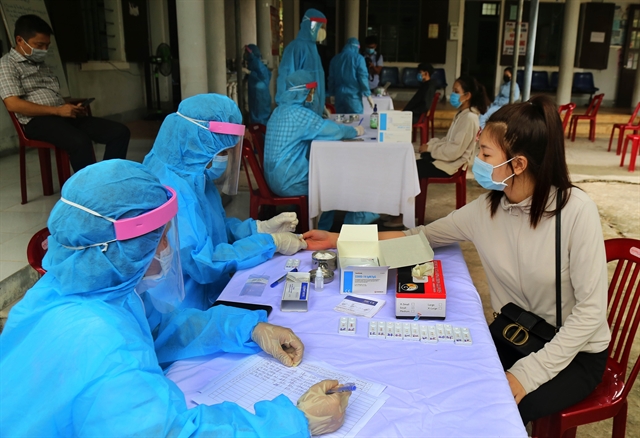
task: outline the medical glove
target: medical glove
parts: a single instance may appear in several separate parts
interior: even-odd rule
[[[304,346],[301,340],[295,335],[291,329],[263,322],[259,322],[255,327],[251,335],[252,340],[261,347],[263,351],[271,355],[285,365],[290,367],[299,365],[302,359],[304,351]]]
[[[300,235],[289,233],[284,233],[272,233],[271,235],[274,241],[276,247],[276,251],[281,254],[288,255],[292,255],[301,250],[307,248],[307,244],[305,240]]]
[[[256,221],[258,233],[267,233],[294,232],[299,221],[295,212],[284,212],[266,221]]]
[[[325,393],[330,389],[336,387],[340,383],[336,380],[324,380],[314,385],[304,394],[300,398],[297,403],[297,407],[304,413],[309,423],[309,428],[312,435],[319,435],[333,432],[341,427],[345,418],[345,413],[351,392],[336,393],[328,395]]]
[[[355,127],[357,134],[357,136],[362,136],[364,133],[365,132],[363,127],[361,126],[357,126]]]
[[[374,107],[374,102],[371,96],[367,96],[367,97],[368,102],[373,110]]]

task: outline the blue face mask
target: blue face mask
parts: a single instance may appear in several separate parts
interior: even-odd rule
[[[423,77],[421,73],[417,73],[416,79],[417,77],[418,82],[422,82],[423,81]]]
[[[450,104],[455,108],[459,108],[461,104],[460,99],[460,94],[453,92],[452,92],[450,96]]]
[[[209,167],[205,169],[205,173],[208,180],[213,181],[221,177],[224,173],[226,171],[228,159],[228,155],[223,156],[217,155],[219,156],[214,157],[211,162]]]
[[[515,173],[505,179],[501,182],[497,182],[492,180],[493,169],[500,167],[512,161],[515,157],[501,164],[494,166],[482,160],[476,155],[472,170],[476,181],[484,188],[490,190],[503,191],[508,185],[504,182],[516,175]]]
[[[375,49],[373,48],[367,48],[366,51],[367,54],[371,55],[375,54]]]

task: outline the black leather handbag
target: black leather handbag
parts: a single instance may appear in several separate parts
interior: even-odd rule
[[[494,314],[495,318],[489,327],[493,339],[498,349],[506,350],[511,357],[516,360],[542,349],[547,342],[551,341],[562,324],[561,287],[561,273],[560,262],[561,258],[560,245],[560,235],[561,227],[560,208],[562,201],[562,194],[559,190],[556,202],[557,211],[556,218],[556,249],[555,253],[556,277],[556,327],[548,323],[544,319],[533,313],[525,310],[511,302],[503,306],[499,314]]]

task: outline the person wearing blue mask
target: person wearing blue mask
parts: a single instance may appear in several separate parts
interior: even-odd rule
[[[181,308],[207,309],[214,302],[226,285],[234,272],[255,266],[271,258],[276,251],[283,254],[292,254],[306,247],[303,241],[288,231],[293,231],[298,222],[295,213],[284,213],[268,221],[240,220],[226,217],[219,190],[233,196],[237,191],[240,162],[240,148],[244,133],[241,114],[236,104],[228,97],[215,94],[203,94],[188,98],[181,102],[177,112],[166,117],[161,127],[152,149],[143,162],[164,184],[174,187],[178,194],[180,208],[178,214],[181,237],[180,248],[182,259],[186,296]]]
[[[311,105],[315,98],[316,85],[313,73],[303,70],[299,70],[288,76],[286,80],[287,91],[281,95],[277,102],[278,106],[274,111],[267,126],[264,156],[264,171],[267,182],[272,191],[279,196],[293,196],[308,195],[309,156],[312,140],[337,140],[353,138],[364,134],[364,128],[360,126],[353,127],[336,123],[328,119],[324,119],[311,110]],[[349,212],[344,223],[369,223],[379,217],[373,213]],[[328,230],[333,222],[333,212],[326,212],[321,216],[319,227]]]
[[[5,437],[130,436],[162,437],[169,436],[305,436],[334,431],[341,426],[348,400],[347,393],[324,395],[339,382],[326,380],[313,385],[295,405],[284,395],[255,404],[255,416],[233,402],[187,409],[183,393],[164,374],[160,365],[177,359],[222,352],[252,354],[262,351],[272,355],[285,366],[297,366],[303,358],[304,346],[290,329],[268,324],[266,312],[219,306],[206,310],[171,311],[183,296],[180,278],[179,230],[174,222],[179,202],[174,190],[164,185],[143,165],[126,160],[109,160],[87,167],[68,180],[48,219],[48,250],[43,260],[43,267],[47,272],[12,309],[0,338],[0,429]],[[148,315],[153,312],[174,315],[173,324],[154,329],[149,326]]]
[[[308,105],[317,115],[322,116],[324,112],[325,102],[325,75],[316,44],[325,40],[327,19],[323,13],[315,9],[308,9],[305,13],[300,25],[300,29],[296,38],[285,47],[278,69],[276,104],[288,89],[286,81],[289,76],[299,70],[306,70],[312,74],[313,81],[317,83],[314,100]]]
[[[503,78],[504,83],[501,86],[498,94],[489,107],[486,113],[480,116],[479,120],[480,122],[480,127],[483,128],[490,116],[503,106],[509,103],[510,99],[510,93],[512,73],[512,67],[508,67],[504,69]],[[520,97],[520,91],[519,86],[516,82],[515,86],[514,101],[517,101]]]
[[[384,64],[384,59],[382,54],[378,52],[378,40],[376,35],[370,35],[365,38],[365,46],[363,53],[366,59],[366,63],[369,75],[369,87],[372,92],[379,86],[383,85],[385,84],[380,84],[380,74]]]
[[[484,88],[473,76],[463,75],[455,81],[450,98],[451,105],[458,110],[448,131],[444,138],[433,138],[426,144],[420,146],[421,159],[417,160],[417,165],[419,178],[447,178],[454,174],[463,166],[470,166],[473,161],[473,157],[479,130],[478,116],[486,112],[489,102]],[[401,215],[389,219],[384,225],[391,228],[398,228],[403,227]]]
[[[418,89],[412,98],[404,107],[403,111],[412,111],[412,122],[413,124],[417,123],[421,115],[426,113],[430,110],[437,88],[437,83],[431,80],[431,76],[435,71],[432,65],[428,63],[420,63],[418,67],[417,79],[420,84]]]
[[[341,53],[337,55],[331,60],[329,72],[328,91],[328,96],[335,96],[335,104],[336,112],[340,114],[363,114],[363,109],[362,96],[366,96],[373,109],[373,101],[370,96],[371,94],[368,83],[368,76],[365,62],[363,57],[359,53],[360,45],[357,38],[349,38]]]
[[[262,61],[260,49],[256,45],[250,44],[245,47],[244,57],[247,63],[247,66],[251,73],[248,76],[248,98],[250,117],[252,123],[267,124],[271,111],[271,95],[269,89],[271,78],[271,72]]]

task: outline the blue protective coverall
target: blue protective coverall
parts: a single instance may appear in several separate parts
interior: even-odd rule
[[[269,85],[271,80],[271,72],[262,61],[261,53],[257,45],[249,44],[247,47],[246,54],[248,69],[252,72],[248,77],[248,99],[251,122],[266,125],[271,113],[271,97],[269,89]]]
[[[511,83],[510,81],[501,85],[499,93],[489,107],[486,113],[479,116],[480,127],[484,128],[485,125],[490,116],[503,106],[509,103],[509,100]],[[514,97],[514,101],[517,101],[520,97],[520,91],[519,86],[516,82]]]
[[[266,320],[266,313],[219,306],[203,311],[192,309],[179,312],[173,323],[152,333],[145,317],[145,307],[134,289],[148,268],[155,253],[163,228],[132,239],[109,243],[105,253],[97,246],[81,250],[70,250],[62,246],[85,246],[115,239],[114,227],[110,222],[58,201],[47,222],[51,233],[43,266],[48,271],[11,311],[0,340],[0,430],[3,437],[62,437],[75,436],[108,437],[140,436],[151,437],[182,436],[309,436],[306,417],[284,395],[255,404],[256,416],[231,402],[187,409],[183,394],[175,384],[165,377],[159,363],[176,352],[186,356],[219,352],[255,353],[261,349],[249,338],[256,323]],[[156,208],[167,201],[167,193],[157,179],[140,164],[122,160],[108,160],[90,166],[76,173],[62,188],[63,197],[114,219],[134,217]],[[186,346],[183,352],[175,348],[180,344]]]
[[[336,112],[340,114],[363,114],[363,108],[362,96],[370,96],[371,92],[369,88],[368,74],[364,58],[359,52],[360,45],[357,39],[352,37],[348,39],[346,44],[340,54],[336,55],[331,61],[330,65],[328,83],[328,96],[335,96],[335,104]]]
[[[317,115],[322,116],[325,104],[325,76],[320,57],[316,46],[316,42],[319,26],[312,30],[311,22],[311,18],[317,18],[326,19],[325,15],[321,12],[315,9],[308,9],[305,14],[300,25],[300,30],[296,38],[285,47],[282,58],[278,68],[276,103],[280,105],[281,98],[287,89],[286,81],[287,77],[296,71],[304,69],[312,74],[312,81],[317,81],[317,87],[314,100],[310,107]]]
[[[180,235],[180,253],[185,285],[185,298],[181,308],[207,309],[217,298],[228,282],[233,272],[255,266],[271,258],[276,249],[273,239],[269,234],[257,233],[256,220],[250,219],[243,221],[233,218],[227,218],[216,185],[205,176],[205,168],[214,156],[223,150],[234,146],[238,140],[235,136],[211,133],[174,113],[165,118],[152,149],[143,162],[163,183],[175,189],[179,200],[178,223]],[[237,104],[225,96],[213,94],[204,94],[188,98],[181,102],[178,111],[185,116],[200,120],[243,123]]]

